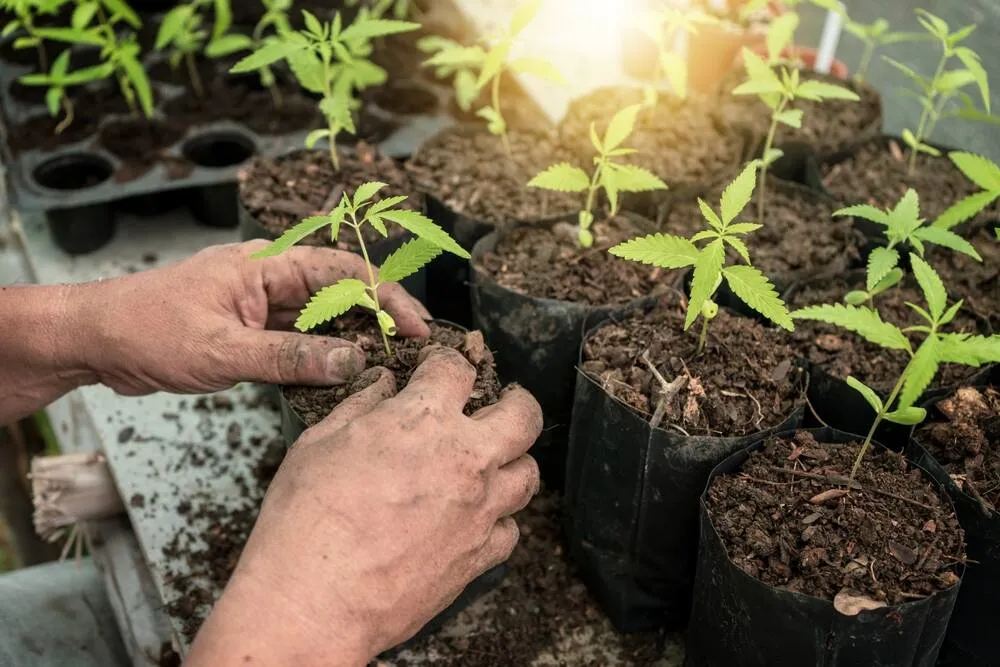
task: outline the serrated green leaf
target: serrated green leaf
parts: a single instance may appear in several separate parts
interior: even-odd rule
[[[286,58],[303,50],[308,45],[300,42],[293,42],[286,40],[274,40],[265,43],[253,53],[243,58],[234,65],[230,71],[234,73],[241,73],[252,72]]]
[[[205,54],[212,58],[222,57],[240,51],[252,49],[254,42],[249,36],[237,33],[231,33],[212,40],[206,45]]]
[[[971,72],[965,69],[953,70],[944,73],[935,82],[934,89],[940,93],[950,93],[961,89],[970,84],[975,82],[975,75]]]
[[[252,255],[252,259],[259,259],[276,256],[284,252],[303,239],[325,227],[332,224],[338,215],[342,221],[344,214],[343,208],[337,208],[329,215],[320,215],[307,218],[285,231],[280,237],[273,241],[265,248]]]
[[[984,190],[1000,193],[1000,167],[987,158],[970,152],[952,152],[947,156],[967,178]]]
[[[483,65],[477,80],[477,88],[481,89],[487,85],[492,79],[500,74],[506,64],[510,48],[508,44],[499,44],[488,52],[484,60]]]
[[[794,325],[786,306],[771,282],[755,267],[747,265],[726,266],[723,271],[726,281],[733,293],[748,306],[779,326],[789,331],[794,331]]]
[[[741,96],[754,95],[763,95],[773,93],[781,93],[784,89],[780,81],[776,80],[750,80],[743,83],[736,87],[732,92],[733,95]]]
[[[805,307],[791,313],[791,318],[825,322],[852,331],[872,343],[888,349],[911,351],[910,343],[901,330],[894,325],[883,321],[878,312],[863,306],[835,304]]]
[[[102,4],[108,9],[110,14],[120,17],[126,21],[132,28],[137,29],[141,27],[141,21],[138,16],[124,0],[101,0]]]
[[[702,215],[711,227],[721,232],[724,227],[723,222],[710,206],[699,197],[698,202]]]
[[[416,236],[422,238],[446,251],[465,259],[470,259],[469,253],[464,249],[441,228],[429,218],[422,214],[415,211],[405,210],[389,210],[380,214],[386,219],[396,223]]]
[[[561,192],[582,192],[590,188],[590,178],[583,170],[568,163],[559,163],[551,166],[534,177],[527,185],[531,187]]]
[[[784,51],[791,43],[800,21],[798,13],[789,12],[779,16],[771,21],[766,38],[766,43],[769,61],[774,62],[778,60]]]
[[[323,26],[319,19],[312,13],[306,10],[302,10],[302,14],[305,27],[308,31],[318,38],[322,38],[324,35]]]
[[[926,418],[927,413],[926,409],[918,407],[911,406],[903,408],[887,413],[882,417],[889,422],[906,426],[914,426],[923,422]]]
[[[365,221],[369,224],[384,238],[388,238],[388,231],[380,215],[378,214],[366,216]]]
[[[423,63],[425,66],[438,67],[442,66],[468,68],[473,67],[477,67],[483,63],[486,57],[486,52],[479,46],[466,47],[458,46],[458,47],[440,51]]]
[[[372,197],[388,185],[383,182],[366,182],[356,188],[352,201],[355,208],[359,208],[363,204],[372,199]]]
[[[885,212],[873,206],[867,205],[855,205],[840,209],[832,214],[836,217],[842,217],[847,216],[865,219],[883,225],[888,226],[889,223],[888,216]]]
[[[930,314],[935,321],[941,317],[947,304],[947,292],[941,278],[927,262],[914,253],[910,253],[911,269],[924,295]]]
[[[938,347],[938,357],[942,363],[953,363],[976,367],[990,363],[1000,363],[1000,336],[987,336],[962,334],[945,334],[940,336],[940,343]]]
[[[633,132],[638,114],[642,109],[642,105],[631,105],[617,112],[612,118],[605,133],[604,138],[602,143],[604,152],[609,152],[619,147]]]
[[[960,59],[972,76],[972,80],[976,83],[980,91],[984,107],[987,113],[991,113],[991,98],[987,72],[983,66],[977,54],[970,49],[964,47],[956,49],[955,54]]]
[[[898,251],[884,247],[877,247],[872,252],[869,257],[866,276],[866,288],[870,291],[874,289],[889,273],[893,269],[897,267],[900,259]]]
[[[959,201],[948,209],[934,222],[933,227],[949,230],[974,217],[988,207],[1000,197],[1000,192],[981,192],[969,196]]]
[[[516,7],[513,12],[510,24],[509,31],[511,36],[516,36],[521,32],[534,20],[538,13],[542,4],[542,0],[527,0]]]
[[[960,299],[957,303],[952,304],[940,319],[939,322],[939,327],[944,326],[951,323],[961,309],[964,302]]]
[[[953,47],[963,41],[976,30],[977,26],[972,24],[960,29],[949,35],[948,40],[948,44]]]
[[[716,240],[707,245],[700,253],[695,263],[691,287],[691,292],[685,320],[684,329],[688,330],[700,314],[704,305],[712,296],[716,290],[721,276],[725,258],[725,246],[721,240]]]
[[[295,324],[296,328],[304,333],[345,313],[353,307],[359,304],[367,289],[365,284],[360,280],[351,278],[341,280],[334,284],[324,288],[314,295],[307,305],[302,310]]]
[[[751,258],[750,260],[749,250],[746,245],[740,238],[727,235],[722,238],[726,243],[734,249],[747,264],[751,264]]]
[[[371,205],[366,212],[366,215],[380,214],[386,210],[393,208],[407,201],[408,197],[403,195],[385,198]]]
[[[920,346],[911,359],[904,372],[904,381],[898,404],[899,409],[913,406],[931,383],[939,368],[938,339],[934,336],[929,336]]]
[[[214,18],[211,38],[214,40],[219,38],[227,32],[232,24],[232,13],[230,4],[230,0],[214,0]]]
[[[609,253],[617,257],[665,269],[679,269],[694,266],[698,259],[700,253],[691,241],[678,236],[658,233],[630,240],[610,248]]]
[[[458,105],[463,111],[468,112],[472,107],[479,95],[479,90],[476,86],[476,82],[475,75],[469,70],[462,70],[456,73],[453,84],[456,95],[456,101]]]
[[[731,224],[726,227],[726,234],[748,234],[763,228],[763,225],[756,223],[734,223],[736,224]]]
[[[860,101],[860,97],[854,92],[846,88],[837,85],[819,81],[813,81],[811,80],[801,83],[796,91],[796,97],[816,101],[821,101],[829,99],[835,99],[851,101]]]
[[[764,166],[770,166],[776,162],[784,156],[784,150],[773,148],[767,151],[766,151],[763,157],[762,162]]]
[[[860,393],[877,414],[881,414],[884,408],[883,402],[874,390],[852,376],[848,376],[845,381],[851,388]]]
[[[487,128],[490,133],[498,136],[503,135],[506,131],[506,122],[502,115],[495,109],[491,107],[485,107],[477,111],[476,115],[483,118],[487,121]]]
[[[386,258],[379,271],[379,283],[398,282],[415,273],[428,264],[442,253],[442,249],[424,239],[417,238],[407,242]]]
[[[773,116],[776,121],[796,129],[801,129],[804,111],[800,109],[789,109],[775,115]]]
[[[154,105],[152,89],[144,68],[141,62],[135,58],[131,57],[123,57],[120,62],[127,75],[129,80],[134,88],[144,115],[148,118],[152,117],[154,112]]]
[[[926,10],[919,8],[916,11],[918,15],[918,21],[924,26],[926,30],[942,40],[948,39],[949,33],[949,26],[945,21]]]
[[[370,19],[362,21],[357,20],[351,25],[344,29],[340,35],[340,42],[366,41],[386,36],[414,31],[421,27],[419,23],[389,19]]]
[[[654,174],[645,168],[633,165],[622,165],[608,162],[607,167],[602,176],[602,184],[606,187],[610,178],[616,191],[629,193],[646,192],[667,189],[667,185]]]
[[[914,232],[915,236],[923,241],[944,247],[966,255],[978,261],[982,262],[982,258],[979,254],[974,246],[965,239],[958,235],[948,230],[938,227],[922,227]]]
[[[57,41],[98,46],[104,46],[104,40],[100,32],[95,28],[80,30],[72,28],[41,28],[36,30],[36,36]]]
[[[904,276],[903,270],[899,268],[893,268],[871,291],[871,295],[877,295],[883,293],[899,283]]]
[[[752,199],[757,182],[757,168],[754,163],[746,166],[743,170],[724,190],[721,197],[721,220],[726,226],[730,223],[745,209]]]
[[[528,74],[559,85],[566,85],[567,81],[561,72],[551,63],[545,59],[534,57],[522,57],[512,61],[509,66],[512,71],[523,74]]]

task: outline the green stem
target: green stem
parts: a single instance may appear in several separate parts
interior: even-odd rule
[[[336,137],[337,129],[331,119],[327,117],[327,123],[329,135],[327,138],[330,158],[335,170],[339,173],[340,169],[339,158],[337,152]],[[324,98],[332,98],[332,92],[330,86],[331,79],[330,60],[329,55],[323,55],[324,83]]]
[[[283,100],[279,90],[277,84],[273,83],[268,86],[268,88],[274,104],[277,109],[281,109],[283,105]]]
[[[378,284],[375,278],[373,268],[367,250],[361,229],[361,225],[356,221],[356,217],[352,214],[351,216],[354,222],[349,223],[355,230],[357,238],[367,270],[369,278],[369,288],[376,307],[376,313],[381,312],[381,309],[377,292]],[[388,338],[385,332],[379,324],[379,329],[382,336],[387,355],[392,356],[392,351]]]
[[[202,98],[204,97],[204,92],[199,73],[198,73],[196,64],[193,53],[187,52],[184,57],[191,83],[197,97]]]
[[[491,89],[492,106],[499,117],[503,118],[502,112],[500,106],[500,83],[501,75],[497,74],[493,79]],[[501,138],[506,153],[511,162],[514,162],[512,150],[508,135],[505,127],[501,134]]]
[[[946,47],[930,85],[930,98],[931,104],[925,105],[921,117],[915,137],[917,145],[922,144],[925,135],[930,114],[930,110],[933,106],[933,101],[938,93],[935,92],[939,80],[950,57]],[[917,148],[912,148],[908,164],[908,174],[912,176],[914,174],[916,166],[916,160],[918,152]]]
[[[863,56],[856,75],[856,79],[859,81],[864,81],[867,75],[868,70],[875,51],[875,42],[866,42]]]
[[[593,213],[597,193],[599,189],[599,184],[604,164],[603,160],[598,162],[592,177],[585,208],[588,213]]]
[[[707,335],[709,323],[709,319],[702,315],[702,326],[701,331],[699,337],[699,341],[697,351],[700,355],[704,350],[707,342]]]
[[[769,168],[768,155],[771,151],[774,143],[778,124],[778,116],[784,111],[787,104],[787,99],[782,99],[773,115],[763,153],[764,161],[759,182],[758,207],[758,223],[763,225],[766,205],[766,193],[767,177]]]
[[[881,423],[895,401],[898,395],[901,391],[907,374],[904,370],[892,391],[887,401],[884,403],[883,408],[877,415],[863,443],[860,451],[852,467],[850,478],[855,478],[862,461],[868,450],[878,427]]]

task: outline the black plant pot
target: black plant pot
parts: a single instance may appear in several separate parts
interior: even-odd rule
[[[249,160],[255,154],[255,145],[249,138],[240,133],[229,131],[203,133],[185,141],[181,149],[184,156],[198,166],[208,169],[221,169],[232,168]],[[197,222],[205,226],[227,228],[237,227],[239,223],[239,203],[238,186],[235,182],[193,188],[187,191],[187,205]]]
[[[610,395],[589,375],[578,369],[569,443],[564,510],[564,522],[571,554],[585,583],[601,604],[615,628],[624,633],[662,628],[679,631],[686,626],[690,610],[698,540],[698,502],[711,472],[722,460],[760,440],[764,434],[799,427],[805,410],[798,408],[782,423],[762,432],[742,437],[687,437],[677,432],[651,427],[648,419]]]
[[[758,667],[822,665],[826,667],[856,667],[872,665],[891,665],[901,667],[934,667],[959,591],[959,584],[921,600],[847,616],[836,611],[831,601],[769,586],[747,574],[732,562],[707,510],[705,489],[700,504],[701,543],[699,548],[693,605],[686,646],[685,667]],[[731,456],[712,472],[709,482],[717,476],[736,473],[753,450],[761,446],[763,439],[751,447]],[[856,440],[855,436],[824,427],[811,431],[820,443],[845,443]]]
[[[474,327],[483,332],[490,347],[494,351],[498,373],[503,383],[516,382],[532,393],[541,406],[545,419],[543,432],[530,452],[539,464],[543,481],[549,489],[563,489],[566,466],[567,444],[573,406],[575,371],[584,332],[608,317],[619,316],[644,303],[648,299],[640,299],[625,305],[613,307],[596,307],[585,304],[532,297],[512,291],[500,285],[474,268],[486,253],[495,249],[500,237],[499,232],[492,232],[477,243],[472,253],[471,294]]]
[[[47,224],[55,242],[61,249],[71,255],[81,255],[96,251],[112,239],[116,230],[116,222],[113,209],[110,205],[102,203],[66,209],[46,211]]]

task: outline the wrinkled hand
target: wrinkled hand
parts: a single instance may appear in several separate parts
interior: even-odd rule
[[[541,431],[542,417],[538,403],[523,389],[509,390],[498,403],[467,417],[462,413],[476,379],[473,367],[456,351],[434,347],[416,370],[408,386],[395,396],[395,379],[383,368],[366,371],[380,374],[374,384],[345,401],[323,422],[306,431],[290,451],[269,490],[256,525],[228,588],[196,641],[189,665],[229,665],[310,666],[363,665],[378,653],[409,638],[456,598],[472,579],[509,557],[520,535],[512,515],[526,506],[540,486],[537,465],[526,453]]]
[[[355,254],[326,248],[296,247],[279,256],[257,260],[249,257],[267,244],[256,241],[209,248],[180,263],[129,276],[80,286],[77,292],[79,319],[96,332],[89,336],[85,364],[95,373],[98,381],[125,395],[140,395],[158,391],[181,393],[205,393],[223,390],[243,381],[283,384],[328,385],[343,383],[365,368],[363,351],[345,341],[289,331],[300,309],[318,289],[347,277],[368,278],[363,260]],[[425,308],[396,284],[380,287],[380,300],[396,321],[402,336],[424,336],[430,334],[423,318],[430,318]]]

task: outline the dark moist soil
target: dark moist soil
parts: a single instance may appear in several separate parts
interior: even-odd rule
[[[857,335],[825,323],[797,320],[790,341],[798,356],[806,359],[835,377],[843,379],[850,375],[874,388],[888,392],[906,367],[909,358],[905,352],[884,349],[866,341]],[[864,288],[864,275],[852,273],[849,277],[821,280],[793,289],[787,297],[789,310],[815,305],[843,303],[844,296],[850,291]],[[907,282],[876,297],[875,305],[884,320],[903,328],[923,323],[919,316],[906,306],[906,302],[921,304],[924,298],[916,285]],[[975,370],[960,365],[943,364],[929,389],[953,386],[970,376]],[[946,330],[950,332],[979,333],[980,322],[964,307]],[[912,338],[915,344],[920,339]]]
[[[430,88],[412,83],[391,83],[374,89],[368,97],[377,107],[389,113],[407,116],[412,115],[428,115],[433,114],[438,110],[440,103],[439,95]]]
[[[801,129],[779,125],[775,146],[791,143],[804,143],[819,155],[829,155],[846,149],[860,140],[881,130],[882,112],[882,101],[878,91],[868,85],[843,80],[809,71],[802,71],[803,80],[816,80],[851,89],[861,97],[861,101],[829,100],[818,102],[799,100],[793,103],[791,108],[805,111]],[[771,122],[771,111],[755,96],[733,96],[728,93],[746,80],[746,74],[742,67],[728,75],[721,87],[722,95],[719,112],[725,121],[735,126],[744,126],[756,135],[762,146]]]
[[[984,261],[980,262],[968,256],[948,249],[928,246],[927,258],[954,296],[964,300],[964,308],[978,317],[985,323],[989,333],[1000,333],[1000,246],[992,225],[965,229],[968,225],[964,225],[953,231],[962,233],[973,245]]]
[[[422,145],[408,163],[407,168],[415,182],[454,211],[478,221],[494,225],[511,222],[528,222],[559,217],[578,211],[582,202],[581,195],[557,193],[527,187],[527,182],[541,171],[556,163],[573,161],[572,157],[551,135],[514,131],[509,132],[514,164],[507,155],[500,138],[483,131],[460,127],[444,131]]]
[[[16,152],[33,149],[48,151],[85,139],[96,133],[100,124],[106,116],[128,113],[127,104],[121,96],[117,88],[112,86],[103,86],[94,90],[80,91],[74,98],[74,122],[60,134],[55,134],[55,129],[62,119],[62,112],[56,117],[49,116],[47,112],[27,119],[22,123],[14,127],[7,137],[8,145]]]
[[[146,119],[130,120],[111,122],[102,127],[98,139],[99,145],[122,161],[122,166],[115,175],[116,182],[127,182],[143,176],[158,163],[163,163],[167,168],[168,179],[181,178],[189,174],[194,165],[184,161],[163,155],[165,151],[180,140],[184,133],[184,129],[169,121],[151,121]]]
[[[327,150],[300,151],[278,158],[255,157],[239,178],[240,200],[247,210],[272,237],[277,237],[306,217],[327,212],[338,204],[344,192],[353,193],[359,185],[373,180],[389,184],[373,198],[377,202],[386,197],[406,195],[408,199],[401,206],[414,210],[422,210],[422,196],[412,183],[406,171],[393,159],[382,155],[370,146],[359,144],[354,151],[340,151],[340,172],[335,170]],[[358,247],[354,229],[343,224],[337,244],[353,249]],[[320,231],[306,238],[304,243],[321,246],[330,244],[329,231]],[[375,243],[383,240],[382,236],[370,226],[364,226],[365,241]],[[391,236],[405,233],[398,225],[391,224],[386,226]]]
[[[721,309],[717,318],[710,323],[705,353],[698,355],[697,348],[701,320],[687,333],[683,332],[684,312],[682,297],[673,293],[660,300],[655,309],[603,327],[584,343],[582,368],[612,396],[647,418],[653,415],[664,394],[662,386],[643,359],[646,353],[666,382],[679,382],[681,386],[665,406],[663,428],[674,426],[692,436],[743,436],[780,425],[803,401],[806,374],[793,363],[795,355],[788,343],[788,333],[764,327],[754,320],[737,316]]]
[[[627,219],[619,217],[592,227],[595,238],[594,247],[584,250],[578,249],[576,228],[566,222],[551,227],[533,226],[521,227],[503,235],[495,250],[484,254],[477,266],[478,270],[507,289],[534,297],[589,304],[597,306],[623,304],[648,295],[659,285],[663,284],[671,277],[660,270],[637,263],[621,261],[608,253],[607,248],[636,236],[638,231]]]
[[[770,437],[761,450],[752,453],[739,474],[720,476],[712,482],[706,498],[710,516],[725,545],[732,562],[748,574],[770,586],[830,600],[845,591],[888,605],[904,604],[947,589],[960,581],[955,567],[965,559],[964,537],[953,509],[919,470],[910,466],[902,456],[885,450],[868,453],[856,479],[862,488],[844,494],[845,486],[829,481],[790,475],[791,471],[846,479],[861,444],[831,445],[817,443],[813,435],[800,430],[791,439]]]
[[[841,207],[836,202],[799,187],[769,177],[765,195],[766,201],[764,227],[748,235],[747,241],[753,265],[772,278],[785,283],[819,275],[836,275],[862,264],[862,250],[866,244],[865,235],[855,227],[849,218],[834,218],[832,214]],[[666,233],[688,237],[708,227],[695,199],[680,200],[676,207],[671,207],[667,197],[665,206],[653,216],[657,218],[657,228]],[[759,188],[739,219],[757,222],[757,205],[760,195]],[[717,185],[705,198],[706,202],[716,211],[725,185]],[[732,258],[739,259],[734,252]]]
[[[465,409],[466,415],[499,401],[501,387],[496,372],[492,353],[485,345],[481,334],[477,332],[467,334],[450,327],[431,323],[431,337],[422,339],[406,338],[391,338],[392,354],[387,356],[379,329],[372,318],[365,314],[355,314],[335,321],[328,334],[356,343],[366,352],[368,370],[348,385],[328,388],[302,387],[285,387],[282,394],[308,427],[323,420],[334,408],[351,395],[369,386],[379,376],[370,370],[379,365],[393,371],[399,388],[405,387],[417,365],[418,355],[424,347],[433,344],[454,348],[462,352],[477,369],[477,376],[472,395]]]
[[[943,420],[925,424],[917,430],[915,437],[949,473],[961,489],[977,500],[989,511],[995,511],[1000,505],[1000,393],[994,386],[981,389],[963,386],[952,396],[935,405],[943,416]]]
[[[746,148],[744,135],[719,122],[714,110],[716,100],[712,97],[691,94],[685,101],[663,94],[655,107],[641,112],[634,132],[624,147],[638,149],[638,153],[622,159],[628,163],[644,167],[659,176],[671,189],[683,187],[700,189],[714,183],[736,169],[743,159]],[[558,130],[564,143],[574,151],[580,164],[591,165],[596,152],[590,137],[590,124],[596,121],[598,133],[602,138],[612,117],[623,108],[643,101],[643,91],[636,88],[617,87],[599,89],[572,102]]]
[[[900,142],[878,138],[862,145],[854,156],[842,162],[822,167],[823,184],[832,195],[846,202],[867,203],[882,208],[894,207],[910,187],[919,193],[921,216],[929,220],[934,220],[955,203],[978,191],[978,187],[969,181],[947,157],[918,156],[916,170],[911,177],[908,172],[909,149]],[[979,217],[980,221],[990,218],[997,219],[997,204]]]

